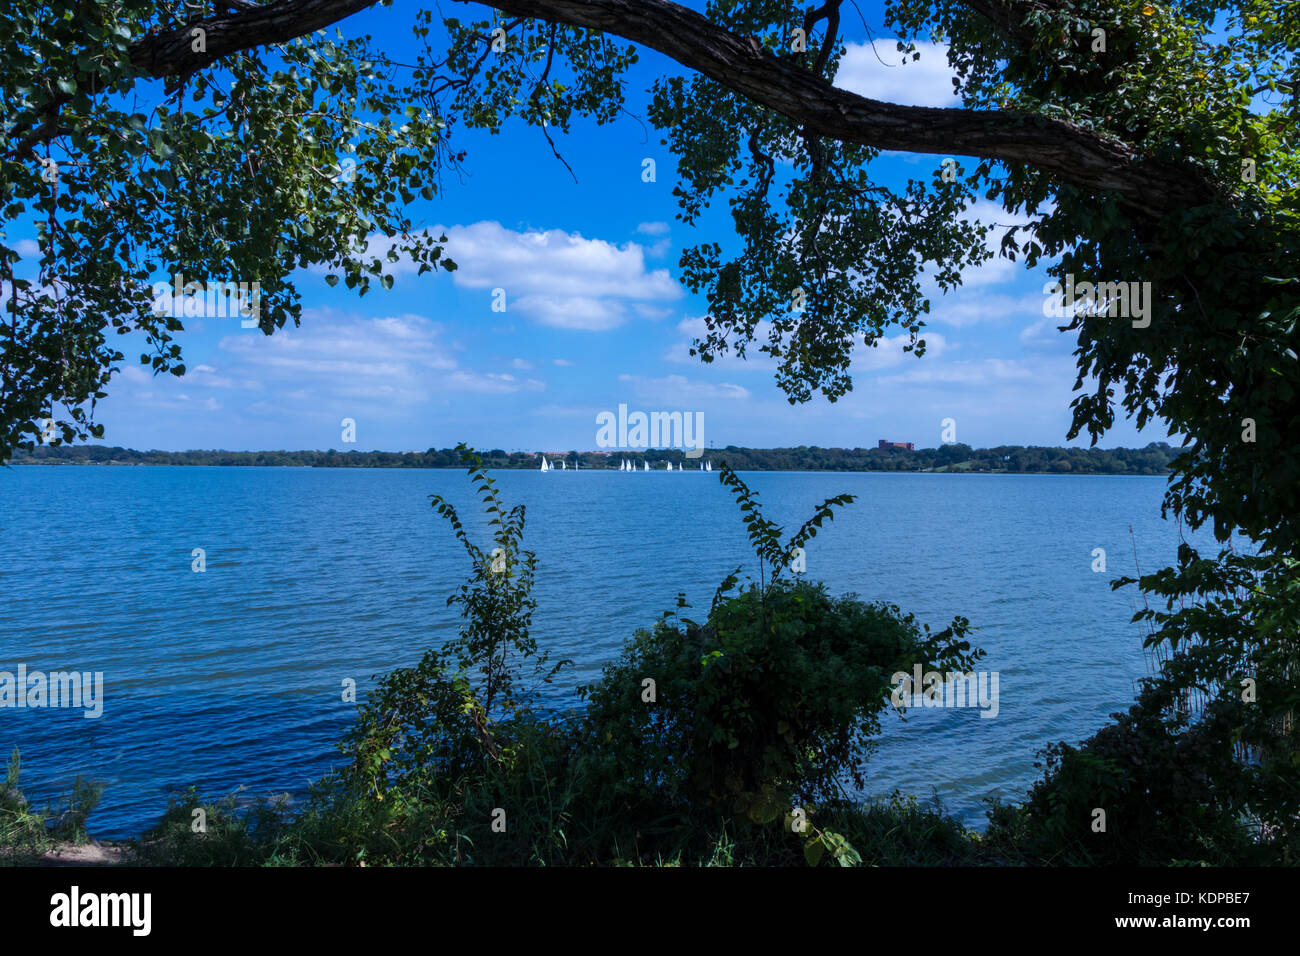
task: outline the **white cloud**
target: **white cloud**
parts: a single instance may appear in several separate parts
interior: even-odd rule
[[[1016,296],[977,290],[967,291],[967,287],[963,286],[945,295],[937,294],[931,299],[931,312],[924,317],[927,324],[937,323],[955,327],[967,327],[983,323],[1001,324],[1010,318],[1020,318],[1041,314],[1042,296],[1033,294]]]
[[[535,379],[528,379],[521,383],[510,374],[484,374],[458,369],[445,376],[444,383],[456,391],[480,394],[510,394],[521,390],[540,391],[545,389],[544,383]]]
[[[1019,340],[1029,349],[1053,349],[1060,350],[1073,348],[1073,343],[1069,336],[1059,330],[1070,321],[1064,318],[1041,317],[1020,331]]]
[[[870,98],[901,105],[936,107],[955,107],[960,105],[960,99],[954,95],[952,81],[953,73],[948,64],[946,45],[917,41],[915,45],[920,58],[914,62],[910,57],[904,62],[893,38],[883,38],[870,43],[849,43],[841,60],[835,82],[836,87]]]
[[[659,378],[650,378],[637,375],[621,374],[618,380],[631,386],[638,400],[678,406],[687,401],[726,399],[750,399],[750,392],[742,386],[729,383],[711,383],[689,380],[683,376],[674,374]]]
[[[1017,360],[988,358],[942,364],[927,364],[923,358],[917,367],[896,375],[886,376],[876,379],[877,383],[884,385],[913,384],[976,385],[982,386],[997,382],[1036,380],[1043,377],[1039,367]]]
[[[603,331],[615,328],[624,322],[627,309],[619,300],[582,296],[527,295],[507,305],[531,316],[545,325],[573,330],[594,331]]]
[[[899,366],[906,362],[918,362],[934,361],[953,348],[940,333],[924,330],[921,336],[926,344],[926,354],[918,359],[915,352],[904,352],[904,347],[910,340],[910,335],[906,333],[878,339],[875,346],[870,347],[859,344],[855,348],[850,369],[856,375]]]
[[[529,415],[550,419],[566,418],[585,421],[591,421],[598,412],[602,410],[598,406],[545,404],[532,406],[528,410]]]
[[[673,313],[673,309],[652,306],[641,303],[636,303],[632,307],[636,314],[644,318],[652,320],[659,320],[670,317]]]
[[[1006,283],[1025,270],[1025,261],[1022,254],[1015,261],[999,256],[1002,240],[1011,226],[1026,226],[1038,219],[1022,214],[1011,215],[1000,204],[980,198],[964,211],[963,218],[989,227],[985,237],[985,246],[995,256],[979,266],[965,269],[962,274],[962,287],[967,288]],[[1031,234],[1029,230],[1018,229],[1015,234],[1016,242],[1023,244]]]
[[[644,222],[638,225],[637,230],[638,233],[651,236],[663,236],[668,234],[670,228],[669,223],[658,221],[652,222]]]
[[[515,358],[512,363],[512,367],[517,370],[528,370],[533,368],[533,364],[527,360],[520,358]]]
[[[768,341],[771,324],[766,321],[760,321],[755,328],[753,340],[747,348],[746,357],[742,358],[731,351],[716,356],[710,367],[717,369],[773,371],[777,366],[776,361],[768,354],[760,351],[761,345]],[[679,364],[702,365],[699,356],[690,356],[691,342],[706,337],[709,330],[704,316],[681,319],[675,329],[688,340],[674,343],[662,355],[663,360]]]
[[[913,353],[904,352],[903,347],[911,338],[908,334],[902,333],[894,336],[881,338],[875,347],[867,347],[858,342],[854,349],[851,370],[857,374],[890,368],[916,358]],[[759,371],[769,373],[776,369],[778,363],[768,354],[760,351],[760,347],[769,340],[770,322],[762,321],[756,327],[753,341],[747,347],[746,357],[742,358],[731,352],[718,356],[708,367],[716,369]],[[690,356],[690,342],[676,342],[661,356],[665,361],[701,366],[701,359],[697,356]],[[927,346],[925,359],[933,359],[954,348],[943,335],[931,330],[925,330],[922,334]],[[693,341],[708,334],[704,317],[682,319],[676,330]]]
[[[560,367],[571,367],[576,364],[568,359],[558,358],[553,360],[553,364]]]
[[[627,319],[628,307],[655,309],[684,295],[666,269],[646,269],[646,249],[637,243],[616,244],[559,230],[517,232],[506,229],[498,223],[488,221],[443,229],[448,237],[446,252],[458,265],[452,280],[463,289],[505,289],[507,310],[519,312],[549,326],[598,332],[619,326]]]
[[[219,345],[242,380],[289,397],[299,395],[317,401],[327,397],[377,401],[390,405],[408,405],[427,400],[435,393],[464,393],[495,394],[544,389],[544,383],[531,379],[521,382],[508,374],[482,373],[461,367],[441,338],[441,327],[427,318],[412,314],[378,318],[347,317],[328,309],[308,309],[302,327],[281,329],[268,338],[253,330],[223,338]],[[204,374],[196,382],[221,387],[224,383]]]

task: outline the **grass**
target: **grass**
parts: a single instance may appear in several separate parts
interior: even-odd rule
[[[259,801],[250,806],[239,806],[233,797],[207,802],[193,789],[173,800],[161,822],[133,844],[137,863],[149,866],[403,866],[508,865],[718,867],[749,866],[806,866],[802,837],[788,831],[780,819],[765,825],[719,816],[713,823],[679,818],[668,849],[647,852],[634,824],[616,819],[582,820],[572,795],[514,803],[506,835],[494,833],[486,826],[467,826],[467,818],[478,819],[496,796],[464,794],[457,805],[445,793],[408,796],[399,808],[351,792],[339,778],[325,778],[295,814],[284,799]],[[927,803],[895,793],[891,798],[860,804],[843,803],[811,812],[814,825],[844,835],[868,867],[1005,865],[1006,857],[989,846],[981,835],[945,813],[937,798]],[[595,854],[589,848],[604,844],[609,851]]]
[[[97,804],[102,793],[102,787],[78,777],[62,806],[37,810],[30,805],[20,789],[21,759],[19,749],[15,748],[8,762],[4,781],[0,788],[0,866],[28,866],[38,864],[47,853],[59,845],[88,843],[90,838],[85,826],[86,820]]]

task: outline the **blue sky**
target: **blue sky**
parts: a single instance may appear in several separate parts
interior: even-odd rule
[[[962,289],[933,299],[924,358],[902,353],[899,338],[857,352],[853,392],[833,404],[821,398],[792,407],[777,387],[766,355],[702,364],[687,353],[707,306],[678,283],[680,249],[703,239],[725,242],[732,236],[724,204],[691,230],[674,220],[674,160],[649,125],[626,117],[605,128],[577,121],[570,136],[556,140],[579,182],[553,156],[540,131],[511,123],[498,135],[457,132],[454,147],[468,151],[464,181],[449,173],[437,198],[411,205],[412,219],[448,233],[447,253],[461,266],[455,274],[400,272],[391,291],[376,287],[363,298],[310,272],[301,275],[304,323],[268,338],[230,318],[189,319],[180,340],[190,372],[180,380],[127,363],[97,413],[107,444],[143,448],[424,450],[464,441],[481,448],[543,450],[596,448],[596,414],[626,404],[630,409],[703,412],[706,444],[872,446],[881,438],[937,446],[943,418],[956,419],[958,441],[976,445],[1065,444],[1074,371],[1070,341],[1042,312],[1045,273],[999,259],[967,273]],[[886,67],[875,57],[864,32],[850,33],[851,44],[837,84],[877,98],[921,105],[954,105],[943,48],[921,45],[921,61]],[[396,60],[409,51],[412,4],[402,3],[345,20],[343,34],[372,33]],[[664,57],[644,49],[628,83],[630,112],[645,117],[646,91],[655,76],[681,70]],[[887,182],[929,175],[943,158],[898,154],[880,157],[875,173]],[[1164,432],[1119,422],[1102,445],[1139,445],[1165,438]],[[886,64],[899,64],[892,37],[877,29],[877,50]],[[968,214],[984,221],[1009,222],[1002,209],[981,203]],[[341,443],[343,418],[356,421],[356,444]],[[492,289],[507,289],[506,312],[492,312]],[[643,159],[656,160],[657,182],[642,182]]]

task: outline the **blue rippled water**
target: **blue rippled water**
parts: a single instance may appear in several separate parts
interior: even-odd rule
[[[417,660],[423,647],[442,642],[458,625],[446,600],[466,574],[468,560],[426,497],[439,492],[476,515],[464,472],[436,470],[34,466],[0,469],[0,668],[104,672],[104,716],[88,721],[76,710],[0,709],[0,750],[22,749],[24,791],[39,804],[67,794],[77,773],[107,785],[89,828],[98,837],[133,836],[158,819],[170,794],[195,784],[208,795],[298,793],[341,759],[334,747],[356,711],[340,694],[345,677],[370,687],[372,676]],[[1179,529],[1158,517],[1164,479],[1139,477],[748,473],[769,517],[788,525],[803,521],[820,500],[845,491],[859,496],[807,549],[808,573],[837,591],[895,603],[938,629],[961,613],[978,629],[972,641],[988,653],[980,668],[999,672],[999,716],[981,720],[976,709],[911,710],[905,723],[887,712],[880,747],[868,763],[870,791],[938,795],[949,810],[980,826],[987,795],[1018,799],[1035,777],[1035,752],[1052,741],[1083,739],[1129,702],[1145,669],[1130,587],[1113,593],[1108,580],[1133,571],[1132,523],[1142,567],[1149,571],[1174,557]],[[539,558],[535,637],[554,655],[576,661],[555,692],[562,699],[599,672],[637,627],[650,625],[682,590],[696,606],[706,606],[718,582],[738,564],[754,566],[737,510],[714,473],[506,472],[495,474],[508,501],[528,505],[527,543]],[[1092,572],[1092,550],[1106,550],[1109,573]],[[206,572],[190,570],[194,548],[206,549]]]

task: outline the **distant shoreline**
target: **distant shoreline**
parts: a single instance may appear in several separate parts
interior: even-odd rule
[[[508,452],[498,449],[480,453],[489,470],[539,470],[543,454],[556,471],[563,465],[580,470],[619,471],[624,461],[643,471],[647,462],[652,470],[698,470],[706,460],[716,469],[723,461],[736,471],[867,473],[1014,474],[1069,474],[1166,476],[1179,450],[1161,441],[1140,449],[1118,448],[1107,449],[1030,446],[1002,446],[977,450],[961,443],[930,449],[882,448],[823,448],[815,446],[763,449],[730,446],[707,450],[699,457],[687,457],[682,449],[627,449],[608,452]],[[41,446],[31,450],[17,450],[8,465],[176,466],[464,469],[455,449],[430,449],[426,452],[292,451],[233,452],[221,450],[143,451],[98,445]]]
[[[887,470],[860,468],[820,469],[772,469],[736,468],[737,473],[765,472],[775,474],[842,474],[915,475],[919,474],[1064,477],[1077,476],[1102,477],[1167,477],[1170,471],[1156,472],[1130,472],[1126,473],[1091,471],[1053,472],[1045,471],[1018,471],[1003,469],[980,470],[940,467],[923,469],[895,469]],[[288,470],[428,470],[457,471],[464,470],[462,466],[366,466],[227,464],[168,464],[133,462],[11,462],[4,463],[0,468],[12,465],[75,468],[79,467],[146,468],[272,468]],[[581,471],[589,471],[615,473],[619,469],[603,468],[582,468]],[[502,470],[527,472],[525,468],[507,468]]]

